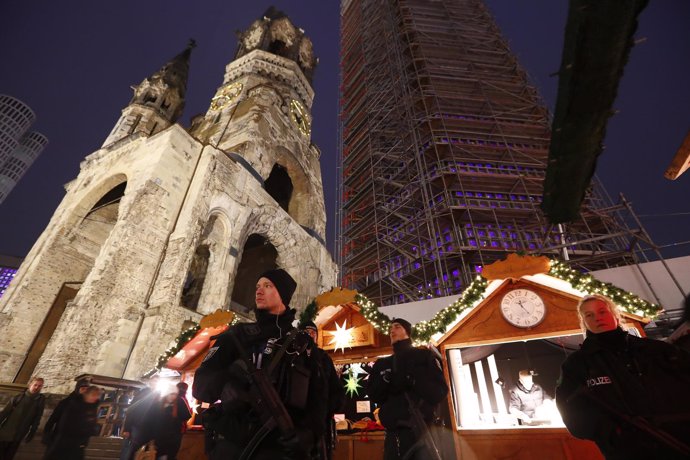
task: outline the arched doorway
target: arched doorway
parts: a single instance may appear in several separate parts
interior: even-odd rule
[[[70,264],[59,264],[59,269],[52,268],[52,275],[59,273],[61,286],[54,297],[51,305],[46,314],[45,318],[31,344],[27,354],[14,380],[18,383],[26,383],[31,376],[50,339],[55,331],[68,303],[75,298],[82,284],[94,266],[102,247],[117,222],[121,200],[125,193],[127,183],[123,176],[123,180],[100,197],[81,218],[69,239],[58,242],[50,251],[45,268],[50,270],[53,265],[68,259]]]

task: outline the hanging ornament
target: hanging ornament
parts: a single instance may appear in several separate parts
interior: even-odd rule
[[[359,379],[357,375],[353,373],[349,373],[345,384],[346,394],[349,394],[350,397],[357,396],[359,389],[363,387],[359,384],[361,380]]]
[[[333,337],[330,344],[334,344],[334,351],[337,352],[340,348],[344,353],[344,348],[347,347],[349,348],[352,340],[351,329],[347,329],[346,324],[346,319],[341,327],[336,321],[335,325],[337,330],[333,333]]]

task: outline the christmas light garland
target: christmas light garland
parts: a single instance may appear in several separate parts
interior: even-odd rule
[[[653,304],[642,299],[633,293],[621,289],[616,287],[610,283],[603,282],[598,280],[591,275],[582,273],[570,267],[566,264],[558,260],[551,260],[551,266],[549,275],[569,282],[573,288],[588,294],[601,294],[611,299],[628,313],[644,317],[654,318],[660,313],[662,309],[659,305]]]
[[[646,301],[631,293],[616,287],[610,283],[601,282],[589,274],[585,274],[578,271],[558,260],[552,260],[548,275],[569,282],[574,289],[589,294],[600,294],[608,297],[627,312],[639,316],[653,318],[661,312],[661,307]],[[447,307],[439,312],[429,321],[422,321],[413,326],[412,339],[418,343],[427,343],[434,334],[446,332],[448,326],[454,322],[463,312],[474,307],[483,299],[488,283],[483,277],[477,276],[473,282],[463,291],[458,299]],[[388,316],[380,311],[378,306],[363,295],[358,293],[355,297],[363,315],[372,326],[381,333],[387,334],[390,328],[391,320]],[[143,377],[149,377],[164,366],[200,329],[200,325],[196,324],[181,333],[177,338],[175,345],[170,347],[158,358],[156,366],[147,372]],[[315,298],[304,309],[300,315],[299,320],[300,324],[314,320],[317,313],[317,306]],[[240,316],[236,316],[230,324],[234,326],[238,321]]]
[[[458,299],[447,307],[439,312],[429,321],[422,321],[413,326],[411,339],[416,342],[428,342],[432,336],[438,332],[444,332],[451,323],[456,320],[458,316],[466,310],[473,307],[477,302],[481,300],[488,284],[486,280],[478,276],[462,293]],[[389,317],[380,311],[376,305],[363,295],[357,294],[357,303],[362,307],[362,312],[365,317],[379,332],[388,333],[391,321]]]
[[[191,340],[200,329],[200,324],[195,324],[182,332],[177,338],[174,345],[166,349],[166,351],[158,357],[155,367],[146,372],[142,377],[147,378],[153,375],[165,365],[169,359],[176,355],[183,346],[190,340]]]
[[[573,288],[588,294],[599,294],[609,297],[618,305],[627,312],[639,316],[653,318],[662,310],[660,306],[646,301],[631,293],[616,287],[610,283],[601,282],[589,274],[582,273],[557,260],[551,260],[551,267],[548,275],[569,282]],[[465,310],[472,308],[483,299],[488,283],[483,277],[477,276],[473,282],[465,289],[457,300],[444,309],[440,311],[429,321],[422,321],[413,326],[412,337],[413,341],[420,343],[428,342],[434,334],[446,332],[448,326],[454,322]],[[358,294],[356,299],[364,316],[379,332],[388,333],[391,322],[391,318],[379,311],[379,307],[362,294]]]

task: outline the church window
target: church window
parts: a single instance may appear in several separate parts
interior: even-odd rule
[[[293,185],[286,168],[281,165],[275,164],[269,176],[266,180],[264,185],[265,189],[273,199],[277,202],[279,206],[287,212],[292,194],[293,190]]]
[[[199,245],[196,250],[191,263],[183,289],[182,296],[182,305],[193,310],[198,308],[208,268],[210,253],[208,245]]]
[[[275,40],[270,43],[270,44],[268,48],[268,52],[278,55],[284,56],[286,54],[287,50],[286,44],[283,41],[279,40]]]

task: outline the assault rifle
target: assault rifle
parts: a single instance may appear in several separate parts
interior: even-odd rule
[[[443,460],[430,431],[423,417],[418,405],[412,399],[407,391],[404,392],[407,401],[410,415],[411,428],[417,440],[414,447],[408,451],[402,460],[407,460],[414,457],[415,451],[421,447],[425,448],[428,452],[430,460]]]
[[[605,401],[583,387],[568,398],[567,403],[578,396],[583,396],[588,398],[611,415],[616,418],[636,428],[640,431],[664,445],[690,458],[690,446],[683,442],[664,430],[653,425],[645,418],[641,416],[632,416],[624,413]]]
[[[272,370],[283,356],[285,350],[296,336],[291,332],[280,350],[272,360],[268,372],[262,368],[257,369],[248,353],[240,341],[237,334],[229,334],[240,355],[247,374],[250,385],[250,403],[258,415],[262,425],[252,438],[241,454],[240,460],[249,460],[258,446],[270,432],[277,428],[283,438],[287,439],[294,438],[296,434],[295,426],[281,399],[270,380],[269,376]]]

